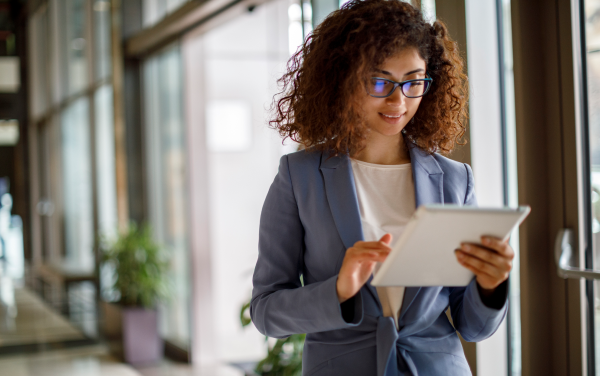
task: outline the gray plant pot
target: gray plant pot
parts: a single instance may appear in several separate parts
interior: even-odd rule
[[[123,349],[124,355],[124,359],[127,363],[134,364],[154,363],[162,359],[162,355],[164,351],[164,344],[158,333],[158,314],[156,310],[149,310],[142,308],[124,308],[122,310]]]
[[[104,323],[103,332],[112,353],[130,364],[144,364],[153,363],[161,360],[164,352],[164,347],[163,342],[158,333],[158,316],[156,310],[148,310],[141,308],[136,308],[124,307],[116,304],[103,302]]]

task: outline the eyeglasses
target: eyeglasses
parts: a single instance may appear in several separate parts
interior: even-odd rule
[[[391,96],[397,87],[401,87],[401,91],[404,96],[408,98],[416,98],[421,97],[427,93],[433,81],[433,79],[428,75],[423,79],[416,79],[399,82],[383,78],[373,77],[369,80],[367,87],[368,94],[373,97],[379,98],[383,98]]]

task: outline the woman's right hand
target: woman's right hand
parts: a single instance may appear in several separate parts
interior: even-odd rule
[[[383,236],[379,241],[366,242],[362,241],[356,242],[353,247],[349,248],[346,252],[338,277],[336,287],[339,302],[341,303],[353,297],[367,281],[371,275],[375,267],[377,262],[384,262],[391,250],[389,245],[392,239],[392,235],[388,233]]]

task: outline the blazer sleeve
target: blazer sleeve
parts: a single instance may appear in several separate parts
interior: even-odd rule
[[[508,297],[507,280],[497,288],[496,301],[502,303],[496,307],[492,307],[484,303],[478,290],[475,278],[465,287],[458,287],[450,288],[450,308],[454,326],[461,334],[466,341],[474,342],[483,340],[491,336],[498,329],[508,310]],[[477,202],[474,192],[473,174],[469,165],[465,164],[468,179],[464,205],[477,206]]]
[[[352,311],[353,315],[342,314],[342,307],[338,300],[336,289],[337,275],[333,276],[326,280],[302,286],[300,279],[303,269],[304,231],[295,197],[290,173],[288,156],[283,156],[280,161],[279,171],[270,188],[262,209],[259,233],[259,254],[253,277],[253,287],[250,313],[252,320],[259,332],[270,337],[281,338],[294,334],[328,331],[359,325],[362,320],[362,293],[358,293],[351,301],[343,303],[344,311]],[[348,309],[347,303],[353,304],[353,309]]]

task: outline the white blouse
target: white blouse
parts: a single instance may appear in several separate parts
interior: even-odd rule
[[[377,241],[385,234],[389,232],[392,236],[392,247],[397,241],[415,210],[415,198],[413,177],[410,163],[398,165],[379,165],[351,159],[351,161],[361,217],[364,239],[366,241]],[[379,298],[383,308],[384,316],[393,317],[397,329],[399,329],[398,322],[405,287],[376,287]]]

